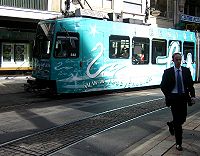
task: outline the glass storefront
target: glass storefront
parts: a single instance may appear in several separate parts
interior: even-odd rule
[[[1,48],[2,46],[1,53],[1,67],[29,67],[30,65],[30,61],[29,63],[30,57],[29,59],[30,53],[30,45],[27,43],[9,43],[3,42]]]
[[[16,70],[31,70],[32,64],[32,56],[33,50],[32,52],[35,35],[36,34],[32,31],[33,32],[28,32],[10,31],[10,30],[5,28],[1,28],[0,31],[0,71],[11,70],[15,71]]]

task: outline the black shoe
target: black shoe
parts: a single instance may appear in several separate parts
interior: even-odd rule
[[[171,135],[174,135],[174,130],[173,123],[171,122],[167,122],[168,128],[169,126],[169,131]]]
[[[183,149],[181,145],[176,145],[176,149],[179,151],[182,151]]]

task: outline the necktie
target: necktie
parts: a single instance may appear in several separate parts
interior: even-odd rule
[[[178,94],[181,94],[182,92],[182,83],[180,74],[180,70],[177,70],[177,86]]]

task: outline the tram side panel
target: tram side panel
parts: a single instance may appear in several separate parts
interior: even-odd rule
[[[128,51],[129,45],[130,40],[129,42],[128,40],[128,45],[126,45],[127,47],[123,47],[125,46],[125,44],[117,41],[115,43],[113,40],[112,45],[110,45],[110,41],[109,41],[111,34],[108,29],[108,27],[112,27],[110,23],[105,24],[99,23],[97,29],[98,33],[94,34],[90,34],[92,33],[88,30],[83,31],[83,85],[85,87],[85,91],[88,92],[94,91],[109,90],[120,89],[127,88],[127,84],[131,81],[129,76],[131,72],[130,71],[131,59],[130,55],[128,56],[123,56],[122,50],[123,48],[127,48]],[[113,55],[117,55],[115,59],[110,59],[109,55],[110,50],[110,46],[112,46],[114,51]],[[104,33],[100,30],[105,29]]]
[[[122,29],[128,24],[121,24],[113,26],[113,28],[117,28],[116,30],[108,31],[107,27],[112,27],[112,23],[106,23],[103,29],[106,29],[105,33],[100,32],[97,28],[98,34],[91,36],[90,32],[85,31],[83,35],[83,53],[84,51],[83,58],[83,62],[84,66],[83,71],[86,71],[83,77],[84,81],[83,83],[87,91],[109,90],[118,89],[128,88],[149,86],[154,85],[158,85],[160,82],[162,72],[164,68],[159,68],[164,65],[155,65],[153,66],[149,64],[142,64],[134,65],[132,61],[132,55],[130,54],[130,50],[132,42],[132,35],[131,37],[128,35],[136,33],[134,28],[133,30],[134,25],[129,25],[129,29]],[[126,48],[129,53],[128,56],[123,55],[122,51],[124,47]],[[141,33],[142,26],[138,27],[138,33],[142,34]],[[124,30],[120,33],[119,30]],[[111,54],[116,56],[110,56]]]
[[[95,91],[104,90],[104,85],[103,81],[104,79],[102,74],[105,69],[106,71],[106,68],[104,60],[104,50],[105,52],[104,45],[104,36],[103,32],[98,31],[98,34],[90,34],[92,33],[88,30],[84,30],[83,33],[83,38],[82,42],[83,46],[83,68],[82,66],[83,74],[83,80],[82,82],[84,89],[85,92]]]

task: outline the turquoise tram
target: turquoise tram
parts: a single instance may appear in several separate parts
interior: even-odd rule
[[[183,65],[190,69],[194,80],[197,80],[197,63],[196,40],[195,32],[184,31],[172,29],[154,27],[152,26],[134,24],[89,18],[81,17],[71,17],[65,18],[51,20],[39,21],[35,42],[33,65],[33,73],[32,75],[36,80],[30,83],[36,88],[48,88],[58,94],[63,93],[76,93],[109,90],[121,89],[159,85],[161,81],[163,70],[173,65],[172,58],[172,54],[176,52],[181,52],[183,57]]]

